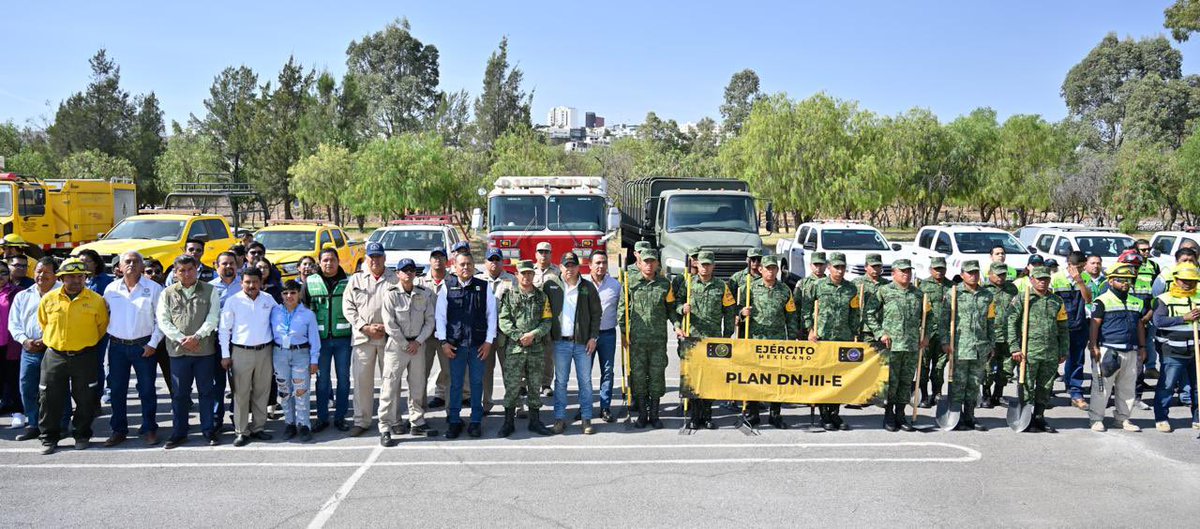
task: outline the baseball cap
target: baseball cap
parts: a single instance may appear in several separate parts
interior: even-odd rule
[[[461,241],[452,246],[451,252],[456,253],[465,252],[470,253],[470,244],[465,241]]]
[[[761,265],[765,267],[773,266],[778,267],[779,265],[779,259],[777,255],[771,254],[773,255],[767,255],[762,257]]]
[[[979,262],[976,260],[969,260],[962,263],[961,268],[962,272],[966,273],[971,272],[979,272],[980,270]]]
[[[1028,261],[1028,266],[1037,266],[1045,264],[1045,260],[1043,256],[1035,254],[1030,257]]]
[[[369,242],[366,246],[366,255],[369,257],[373,257],[386,255],[382,244],[378,242]]]
[[[894,261],[892,265],[893,270],[910,270],[913,268],[910,259],[899,259]]]
[[[494,259],[499,260],[503,260],[503,255],[501,250],[497,248],[492,248],[487,251],[484,259],[489,261]]]
[[[1006,264],[997,262],[992,262],[989,267],[989,271],[991,274],[995,274],[1000,277],[1006,277],[1008,272],[1008,268]]]
[[[696,259],[698,263],[703,264],[713,264],[715,259],[714,253],[711,251],[700,251],[697,255]]]
[[[521,260],[517,265],[517,270],[519,273],[530,272],[534,272],[534,266],[533,261],[529,260]]]
[[[447,257],[447,254],[444,248],[439,247],[439,248],[432,249],[430,252],[430,257],[432,257],[439,254],[443,257]]]
[[[846,258],[844,253],[840,252],[832,252],[829,257],[829,266],[846,266]]]
[[[825,252],[813,252],[810,262],[817,265],[827,264],[827,257]]]
[[[561,258],[561,266],[579,266],[579,261],[578,256],[573,252],[565,252]]]
[[[876,253],[868,253],[865,258],[865,262],[867,266],[871,266],[882,265],[882,258],[880,254]]]
[[[1053,258],[1049,259],[1044,260],[1044,265],[1048,268],[1058,268],[1059,264],[1057,260]]]
[[[747,258],[761,258],[763,255],[761,248],[749,248],[746,253]]]
[[[659,259],[659,255],[658,251],[652,248],[647,248],[640,253],[642,261],[652,260],[656,261]]]
[[[639,253],[647,249],[651,248],[650,242],[646,241],[637,241],[634,245],[634,251]]]
[[[415,269],[416,265],[413,259],[409,258],[403,258],[398,262],[396,266],[396,270],[404,270],[407,268],[411,268]]]
[[[687,255],[690,257],[695,257],[701,250],[701,248],[697,246],[692,246],[694,247],[689,247],[687,250]]]
[[[1033,268],[1030,276],[1035,279],[1049,279],[1051,276],[1050,270],[1045,266],[1037,266]]]
[[[939,268],[943,270],[947,268],[947,263],[945,257],[931,257],[930,268],[933,269],[937,269]]]
[[[548,241],[541,241],[536,246],[536,251],[552,251],[551,245]]]

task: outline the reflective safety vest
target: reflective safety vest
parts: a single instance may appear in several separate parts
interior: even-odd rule
[[[1139,298],[1129,293],[1123,301],[1112,290],[1107,290],[1095,300],[1104,307],[1104,317],[1100,327],[1100,342],[1103,347],[1124,351],[1138,348],[1137,328],[1146,303]]]
[[[1180,357],[1192,357],[1194,345],[1193,322],[1180,322],[1179,324],[1165,327],[1156,327],[1155,338],[1160,348],[1164,353]],[[1157,297],[1157,302],[1165,307],[1169,317],[1181,318],[1194,308],[1200,305],[1200,294],[1187,298],[1180,298],[1173,295],[1169,291]]]
[[[1152,292],[1154,280],[1156,276],[1156,268],[1149,261],[1139,268],[1132,287],[1131,293],[1144,301],[1149,301],[1152,297]]]
[[[312,274],[307,277],[306,286],[312,305],[311,309],[316,315],[318,326],[319,335],[321,339],[350,337],[352,333],[351,325],[345,318],[343,312],[343,295],[349,279],[342,279],[336,284],[332,293],[327,290],[326,285],[320,274]]]

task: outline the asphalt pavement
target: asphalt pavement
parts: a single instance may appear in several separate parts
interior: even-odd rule
[[[92,450],[74,451],[66,439],[58,453],[42,457],[37,442],[14,442],[17,431],[0,428],[0,496],[7,502],[2,525],[45,527],[413,527],[758,526],[931,527],[1003,526],[1036,527],[1113,527],[1191,526],[1200,510],[1200,441],[1179,407],[1171,409],[1177,431],[1166,435],[1153,430],[1151,411],[1134,412],[1142,433],[1089,431],[1086,413],[1068,406],[1062,397],[1047,415],[1059,434],[1014,433],[1004,426],[1003,409],[978,410],[989,432],[885,432],[881,427],[882,409],[844,410],[852,431],[811,433],[802,428],[779,431],[766,426],[752,437],[734,428],[735,416],[718,409],[718,430],[679,435],[676,356],[671,353],[664,430],[637,430],[622,423],[598,423],[596,435],[583,436],[577,421],[562,436],[533,436],[519,419],[517,433],[508,439],[495,438],[502,417],[488,416],[481,439],[403,438],[397,447],[380,448],[375,432],[356,439],[332,429],[317,434],[311,444],[281,441],[282,421],[268,423],[277,440],[235,448],[229,433],[220,447],[204,447],[194,432],[189,445],[170,451],[132,439],[115,449],[95,448],[109,433],[107,414],[97,421]],[[170,424],[169,402],[160,378],[160,436],[165,440]],[[785,409],[789,421],[802,427],[810,418],[806,406]],[[444,431],[444,408],[430,414],[435,427]],[[136,431],[138,404],[130,393],[131,424]],[[922,424],[932,425],[931,410],[922,409]],[[625,411],[619,396],[619,367],[615,411]],[[548,400],[541,417],[553,421]]]

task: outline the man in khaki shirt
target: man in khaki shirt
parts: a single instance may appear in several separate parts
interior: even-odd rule
[[[387,338],[383,354],[382,384],[380,399],[380,419],[381,445],[388,447],[395,445],[392,435],[413,432],[419,435],[437,435],[436,431],[427,428],[424,417],[424,404],[426,384],[424,346],[434,332],[436,300],[430,290],[415,284],[416,266],[413,260],[405,258],[398,263],[399,285],[385,287],[382,312]],[[402,376],[406,370],[409,389],[408,405],[409,411],[407,420],[401,421],[399,401],[402,387]]]
[[[432,372],[435,358],[440,369],[435,385],[434,396],[428,402],[424,409],[434,409],[445,406],[445,398],[449,384],[449,367],[448,360],[441,352],[441,341],[432,336],[425,344],[425,373],[427,382]],[[417,279],[417,284],[431,291],[435,299],[445,288],[445,281],[448,275],[447,264],[448,260],[446,251],[442,248],[437,248],[430,251],[430,263],[425,275]]]
[[[494,247],[485,254],[486,262],[484,271],[479,272],[476,277],[485,280],[491,287],[495,297],[498,302],[506,291],[516,286],[516,277],[503,269],[504,260],[501,251]],[[489,413],[493,406],[494,369],[498,362],[503,366],[503,354],[506,338],[500,334],[494,347],[495,354],[489,355],[485,362],[485,369],[483,381],[483,403],[485,414]]]
[[[383,372],[382,360],[387,337],[382,310],[384,295],[388,288],[399,284],[399,279],[395,272],[388,270],[385,264],[386,255],[380,242],[367,243],[366,253],[368,258],[366,269],[353,275],[349,280],[343,299],[343,315],[352,327],[352,369],[354,405],[354,425],[348,434],[354,437],[361,436],[371,426],[374,409],[374,390],[376,365]]]

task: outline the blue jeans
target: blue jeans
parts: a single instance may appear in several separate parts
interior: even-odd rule
[[[212,357],[212,361],[214,365],[213,386],[213,402],[212,404],[213,414],[212,418],[215,430],[219,430],[223,427],[226,408],[224,395],[226,391],[227,385],[231,387],[229,376],[230,372],[220,365],[221,355],[219,352]],[[232,422],[233,406],[233,399],[231,394],[228,408],[231,415],[230,421]]]
[[[20,364],[19,381],[22,404],[29,421],[28,429],[38,429],[38,424],[40,407],[39,398],[39,391],[41,364],[45,353],[32,353],[28,351],[22,350]],[[70,423],[72,415],[72,406],[71,399],[66,399],[60,430],[66,432],[70,431]]]
[[[601,330],[597,341],[597,347],[595,356],[598,360],[601,371],[599,392],[600,410],[610,410],[614,378],[614,369],[616,338],[616,329]]]
[[[214,357],[219,358],[219,354],[204,356],[178,356],[171,359],[171,384],[174,389],[172,400],[173,430],[171,438],[177,440],[186,437],[189,430],[189,413],[193,383],[197,390],[200,410],[213,409],[214,401],[222,396],[215,393],[214,378],[217,367]],[[209,413],[199,413],[201,431],[207,437],[215,433],[214,416]]]
[[[319,356],[319,363],[316,384],[316,403],[317,421],[322,422],[329,422],[329,403],[333,391],[331,373],[331,367],[336,371],[337,381],[334,416],[334,420],[343,420],[347,417],[349,403],[351,376],[350,372],[351,354],[351,342],[348,338],[331,338],[323,340]]]
[[[1160,356],[1162,365],[1160,377],[1155,391],[1154,408],[1155,422],[1162,422],[1168,420],[1168,412],[1176,384],[1190,386],[1191,403],[1190,407],[1192,423],[1200,422],[1198,415],[1197,402],[1195,390],[1196,371],[1194,359],[1177,357],[1164,354]]]
[[[574,363],[579,393],[580,412],[583,420],[592,420],[592,357],[588,354],[586,346],[569,341],[558,340],[554,343],[555,365],[556,375],[554,385],[554,420],[564,420],[567,401],[567,390],[572,362]]]
[[[98,378],[98,384],[95,391],[98,397],[103,395],[104,391],[106,378],[105,373],[104,364],[110,341],[107,335],[100,340],[97,346]],[[111,384],[108,385],[111,389]]]
[[[306,348],[287,350],[275,345],[273,352],[273,368],[276,380],[278,393],[278,399],[283,408],[283,416],[285,424],[300,427],[310,427],[310,402],[309,389],[311,381],[310,368],[310,350]]]
[[[143,435],[157,430],[158,426],[156,421],[157,403],[155,381],[157,374],[157,363],[154,357],[143,357],[144,345],[128,345],[110,341],[109,346],[109,368],[108,383],[111,390],[110,401],[112,412],[110,419],[110,425],[114,434],[128,434],[127,397],[131,366],[136,376],[136,386],[140,402],[142,419],[138,435]]]
[[[460,416],[462,404],[463,379],[465,374],[469,374],[470,402],[471,407],[470,422],[476,424],[480,423],[483,417],[482,394],[482,382],[485,369],[485,362],[478,357],[478,347],[464,347],[460,346],[455,351],[456,355],[454,359],[449,359],[450,375],[447,420],[448,424],[461,424],[462,420]]]
[[[1085,326],[1080,329],[1070,331],[1068,356],[1065,362],[1063,374],[1063,382],[1071,399],[1081,399],[1083,394],[1085,352],[1089,339],[1089,328]]]

